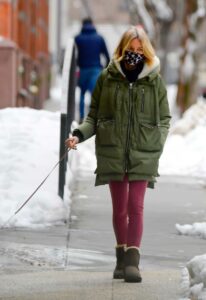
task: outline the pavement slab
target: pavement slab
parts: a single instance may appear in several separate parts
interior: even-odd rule
[[[92,272],[82,271],[55,271],[43,272],[27,273],[16,275],[5,275],[1,276],[1,300],[11,299],[20,300],[52,300],[56,299],[67,300],[91,299],[106,300],[135,300],[172,300],[177,299],[177,291],[175,288],[179,279],[177,272],[171,272],[171,270],[163,270],[161,271],[147,271],[143,272],[144,279],[142,283],[126,283],[122,280],[113,280],[111,277],[111,272],[106,272],[96,271]],[[170,295],[168,295],[168,285],[174,289],[170,289]]]

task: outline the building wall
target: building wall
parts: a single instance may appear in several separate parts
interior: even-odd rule
[[[0,108],[7,106],[20,106],[24,105],[37,108],[41,108],[44,100],[48,98],[49,90],[49,84],[50,60],[48,43],[49,39],[48,31],[49,23],[49,4],[50,0],[0,0],[0,34],[1,38],[0,43],[0,55],[2,57],[8,53],[7,57],[12,57],[13,65],[7,68],[6,64],[0,66],[0,73],[5,70],[7,75],[2,81],[0,85],[0,96],[1,100]],[[14,77],[15,74],[15,80],[11,82],[11,93],[5,93],[6,86],[3,81]],[[12,60],[8,61],[8,67],[11,61]]]

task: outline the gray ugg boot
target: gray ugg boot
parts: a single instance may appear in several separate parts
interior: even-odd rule
[[[117,246],[116,249],[116,266],[113,273],[113,278],[116,279],[123,279],[124,277],[124,260],[125,250],[125,246],[123,245],[119,246]]]
[[[125,253],[125,261],[124,272],[124,276],[125,282],[141,282],[142,280],[142,278],[139,269],[139,264],[140,256],[139,249],[136,247],[128,247]]]

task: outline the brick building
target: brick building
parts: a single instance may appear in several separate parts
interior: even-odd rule
[[[19,106],[28,106],[36,108],[41,108],[44,100],[48,98],[49,92],[50,62],[48,44],[49,0],[0,0],[0,74],[1,78],[0,87],[0,108]]]

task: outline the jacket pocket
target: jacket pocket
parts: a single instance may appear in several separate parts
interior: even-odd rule
[[[113,119],[99,119],[97,123],[97,127],[96,140],[97,144],[102,145],[108,146],[112,145],[116,145],[115,125],[115,120]]]
[[[138,149],[144,151],[161,151],[163,146],[162,144],[161,131],[160,127],[147,123],[140,123],[139,126],[139,132]]]

